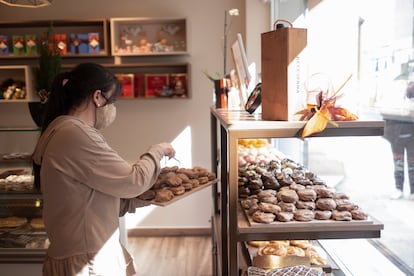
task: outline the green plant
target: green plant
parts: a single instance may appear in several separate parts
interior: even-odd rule
[[[39,51],[39,60],[38,67],[36,71],[36,89],[42,103],[45,103],[50,92],[52,83],[55,76],[60,72],[61,68],[61,56],[58,48],[55,44],[53,40],[53,25],[52,23],[45,35],[41,40]]]

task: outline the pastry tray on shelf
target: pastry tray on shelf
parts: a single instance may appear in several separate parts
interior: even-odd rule
[[[285,256],[281,256],[271,255],[278,261],[282,264],[295,265],[301,265],[305,262],[308,267],[316,269],[321,270],[326,273],[331,273],[334,271],[339,269],[338,265],[334,261],[318,242],[317,240],[310,240],[311,245],[319,254],[323,258],[326,260],[326,264],[318,265],[312,264],[310,258],[306,257],[300,257],[295,255]],[[250,258],[249,263],[250,267],[255,265],[255,260],[258,256],[259,247],[255,247],[250,245],[246,241],[244,244],[248,257]],[[300,263],[295,264],[296,261]],[[279,257],[281,259],[277,260]],[[262,256],[265,257],[266,255]]]
[[[158,202],[154,200],[147,201],[151,204],[164,207],[169,205],[177,201],[187,197],[207,187],[210,187],[212,184],[217,183],[217,178],[216,180],[210,181],[204,184],[200,184],[200,185],[188,191],[181,195],[175,195],[171,200],[163,202]]]
[[[354,225],[363,225],[372,224],[375,222],[369,217],[364,220],[339,221],[331,219],[327,220],[321,220],[303,221],[305,222],[299,221],[293,221],[285,222],[275,221],[269,224],[263,223],[255,222],[250,215],[247,214],[246,210],[243,211],[251,227],[274,227],[278,225],[280,226],[287,227],[329,227],[334,225],[337,226],[343,226],[341,225],[347,226],[351,224]]]
[[[296,221],[288,222],[277,222],[270,224],[255,223],[252,225],[248,217],[243,209],[238,203],[238,224],[239,234],[243,236],[243,240],[254,236],[258,233],[274,239],[314,239],[337,238],[379,238],[381,231],[385,226],[370,215],[367,220],[363,221],[356,220],[350,221],[320,221],[300,222]]]

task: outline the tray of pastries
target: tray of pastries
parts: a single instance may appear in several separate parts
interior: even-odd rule
[[[336,264],[330,259],[328,255],[316,241],[312,240],[271,240],[267,241],[249,241],[245,243],[251,260],[252,266],[268,270],[270,269],[281,268],[289,266],[297,266],[302,265],[328,273],[332,272],[332,270],[337,268]]]
[[[0,248],[21,248],[40,249],[44,249],[48,247],[49,243],[46,235],[45,228],[42,217],[27,218],[25,217],[10,216],[12,217],[6,217],[0,218]]]
[[[163,167],[159,176],[155,184],[149,190],[138,196],[139,199],[149,202],[152,204],[160,206],[165,206],[177,201],[211,185],[212,184],[217,182],[216,175],[212,172],[202,167],[198,166],[191,168],[184,168],[177,166]]]
[[[34,177],[31,173],[24,169],[11,169],[0,172],[0,193],[7,193],[14,192],[19,193],[24,192],[22,193],[32,192],[34,189]]]
[[[313,224],[321,225],[334,223],[339,225],[344,223],[363,224],[371,224],[374,222],[363,209],[352,201],[346,194],[335,191],[335,189],[327,186],[323,180],[297,163],[289,159],[284,159],[280,161],[273,160],[268,163],[250,164],[239,166],[239,197],[241,206],[252,228],[257,225],[292,224],[311,226]]]

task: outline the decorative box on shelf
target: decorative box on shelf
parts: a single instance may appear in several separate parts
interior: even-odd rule
[[[109,56],[108,40],[108,19],[63,20],[58,20],[42,20],[9,22],[0,22],[0,58],[20,58],[37,57],[39,45],[45,38],[48,31],[50,31],[51,39],[49,42],[55,44],[59,49],[62,56],[74,57],[81,56]]]
[[[23,101],[27,102],[34,101],[38,101],[35,94],[33,87],[34,79],[32,68],[28,66],[24,65],[11,65],[9,66],[0,66],[0,102]]]
[[[164,18],[160,19],[152,18],[110,18],[111,42],[111,50],[113,56],[157,55],[180,55],[187,54],[188,49],[187,40],[186,19],[182,18]]]

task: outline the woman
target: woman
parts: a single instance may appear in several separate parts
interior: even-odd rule
[[[135,272],[132,258],[119,242],[119,217],[129,210],[133,210],[140,205],[135,197],[149,189],[156,180],[160,170],[160,160],[165,156],[172,157],[176,154],[170,143],[163,143],[152,146],[131,165],[120,157],[106,142],[100,131],[115,119],[116,113],[114,103],[120,93],[120,86],[115,76],[99,65],[91,63],[85,63],[79,65],[69,72],[59,74],[54,80],[48,102],[48,106],[41,135],[33,155],[35,178],[35,184],[40,186],[44,200],[43,217],[50,244],[43,267],[43,275],[133,275]]]

